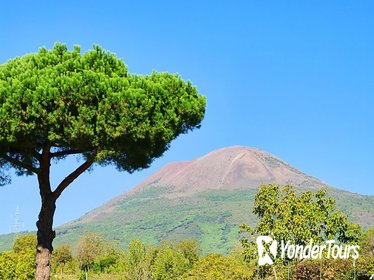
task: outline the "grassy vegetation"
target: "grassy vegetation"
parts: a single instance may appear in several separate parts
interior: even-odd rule
[[[254,199],[259,189],[211,190],[190,195],[186,195],[182,193],[176,193],[170,188],[154,187],[147,190],[135,193],[117,202],[111,211],[103,211],[94,219],[89,219],[89,214],[72,223],[67,224],[56,229],[57,236],[54,242],[55,246],[65,243],[72,245],[76,244],[78,238],[87,232],[96,232],[100,234],[108,241],[117,241],[121,247],[125,248],[133,238],[138,238],[143,242],[154,246],[163,240],[173,240],[178,241],[190,238],[197,240],[201,245],[203,254],[213,253],[228,254],[230,250],[238,244],[239,225],[243,223],[254,225],[258,220],[252,213]],[[345,212],[352,222],[360,223],[364,230],[374,226],[374,197],[358,195],[330,188],[329,193],[336,199],[337,207]],[[0,240],[0,251],[11,248],[15,235],[1,235]],[[105,206],[100,210],[106,210]]]
[[[260,279],[273,280],[271,266],[259,267],[256,262],[248,261],[244,258],[242,247],[232,251],[226,256],[215,253],[203,255],[197,242],[193,240],[183,240],[179,243],[163,241],[156,246],[147,245],[138,240],[132,240],[126,248],[119,248],[116,243],[103,241],[100,235],[93,233],[87,233],[80,237],[76,246],[72,248],[68,245],[62,245],[55,248],[52,257],[52,279],[69,280],[86,279],[86,272],[89,279],[102,280],[166,279],[175,280],[251,280]],[[352,279],[354,272],[361,279],[368,279],[368,275],[374,272],[374,261],[372,249],[373,241],[373,230],[362,236],[360,244],[362,249],[354,270],[352,259],[335,259],[296,261],[289,263],[278,262],[276,266],[279,279],[286,279],[289,272],[291,279],[321,279],[336,279],[345,280]],[[11,251],[0,253],[0,280],[27,279],[33,279],[35,271],[35,254],[36,234],[21,236],[17,239]],[[207,230],[212,230],[209,225]]]
[[[273,279],[273,269],[258,266],[258,258],[252,229],[244,232],[239,237],[239,226],[243,220],[252,223],[257,231],[257,235],[263,235],[265,231],[275,232],[281,239],[283,234],[288,234],[283,219],[290,220],[297,238],[303,240],[310,240],[310,231],[305,223],[298,224],[291,220],[305,217],[310,220],[310,215],[319,214],[315,223],[321,232],[314,232],[313,240],[325,235],[324,229],[327,224],[341,216],[327,198],[316,200],[305,200],[306,196],[302,196],[300,188],[297,194],[286,187],[280,196],[274,193],[280,186],[261,186],[260,193],[256,190],[212,191],[186,196],[179,195],[166,188],[154,188],[130,196],[98,211],[99,217],[95,219],[89,214],[75,222],[58,229],[58,237],[52,259],[53,279],[85,279],[86,271],[91,279],[246,279]],[[341,235],[343,242],[355,242],[360,245],[360,255],[354,271],[352,259],[332,259],[300,261],[295,260],[290,263],[279,259],[274,265],[280,279],[285,279],[289,271],[296,279],[307,279],[311,275],[317,276],[322,275],[322,279],[352,279],[353,272],[363,278],[374,272],[373,243],[374,229],[362,234],[358,227],[351,224],[344,219],[333,227],[331,234],[335,236],[343,231],[348,234]],[[19,237],[11,250],[0,254],[0,280],[19,279],[28,279],[33,278],[36,238],[35,234]],[[272,223],[263,223],[270,220],[261,214],[258,220],[251,214],[264,205],[268,215],[279,214]],[[351,209],[358,206],[358,202],[347,200],[346,209]],[[334,197],[342,199],[350,193],[338,192]],[[3,240],[13,243],[13,235],[3,236]],[[284,216],[289,208],[294,212],[290,217]],[[328,217],[324,210],[324,207],[330,207]],[[351,194],[351,199],[359,199],[362,197]],[[370,199],[361,199],[370,204]],[[319,206],[324,211],[318,212]]]
[[[114,211],[109,214],[102,215],[99,219],[86,224],[84,216],[81,221],[58,228],[55,244],[67,243],[75,243],[76,237],[88,231],[94,231],[103,235],[106,240],[118,240],[121,246],[126,247],[132,239],[139,238],[146,243],[155,245],[164,240],[173,240],[178,241],[188,238],[194,238],[200,243],[204,254],[214,252],[226,255],[238,240],[239,225],[244,222],[254,223],[256,220],[250,213],[257,190],[217,191],[210,191],[188,196],[180,196],[176,195],[166,188],[153,188],[133,195],[117,203]]]

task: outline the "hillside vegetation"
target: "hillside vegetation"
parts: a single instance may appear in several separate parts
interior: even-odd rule
[[[374,196],[366,196],[352,193],[331,187],[317,178],[306,175],[277,158],[263,151],[253,148],[235,146],[214,151],[192,161],[168,164],[138,185],[133,190],[113,199],[107,203],[76,220],[56,228],[57,237],[54,242],[55,246],[65,243],[74,246],[82,235],[87,232],[96,232],[102,235],[105,240],[118,242],[121,247],[126,247],[132,239],[137,238],[146,243],[155,245],[164,240],[178,241],[191,238],[197,241],[201,246],[203,254],[213,253],[228,254],[231,249],[238,245],[239,225],[245,223],[253,226],[257,222],[257,218],[252,212],[255,196],[261,183],[268,183],[293,184],[297,192],[308,190],[315,191],[322,189],[327,189],[329,195],[335,199],[337,207],[342,210],[352,222],[360,224],[364,230],[374,227]],[[0,250],[10,249],[13,241],[13,235],[0,236]]]
[[[56,247],[52,256],[52,271],[54,279],[95,279],[99,280],[120,279],[132,280],[136,279],[205,280],[224,280],[287,279],[287,274],[293,279],[332,279],[349,280],[355,275],[362,279],[367,279],[374,271],[374,228],[363,233],[358,225],[350,222],[347,217],[336,206],[335,201],[327,196],[325,190],[295,192],[292,186],[262,185],[254,197],[255,203],[252,211],[258,218],[253,227],[245,224],[241,225],[241,235],[236,234],[235,239],[240,245],[224,254],[216,253],[204,253],[198,241],[191,239],[183,239],[177,242],[163,240],[154,245],[142,241],[134,237],[127,246],[120,246],[119,241],[105,241],[99,233],[87,232],[79,236],[78,242],[73,246],[62,244]],[[360,245],[359,256],[354,264],[352,257],[343,259],[325,256],[321,259],[314,260],[284,259],[277,256],[273,265],[258,266],[259,262],[255,240],[257,236],[273,233],[277,240],[290,238],[302,245],[307,244],[311,238],[318,243],[335,238],[344,244]],[[31,279],[35,272],[33,253],[36,243],[35,233],[17,237],[12,250],[0,254],[0,280],[20,279]],[[210,222],[201,227],[207,231],[203,234],[208,235],[219,230],[225,233],[224,226],[213,228]],[[130,201],[124,202],[140,210],[141,204],[149,202],[144,194],[137,197],[138,205]],[[167,190],[161,193],[157,190],[148,189],[154,198],[156,193],[162,202],[161,196],[168,194]],[[232,216],[228,216],[221,221],[214,221],[218,224],[227,224]],[[222,197],[216,192],[211,201],[220,202]],[[223,240],[207,240],[201,238],[201,242],[219,243]],[[232,196],[231,201],[240,201],[237,196]],[[309,223],[299,223],[306,219]],[[159,226],[169,226],[165,224]]]

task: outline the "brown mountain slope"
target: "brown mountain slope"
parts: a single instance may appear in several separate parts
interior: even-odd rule
[[[317,179],[309,176],[293,168],[289,165],[277,158],[265,152],[255,148],[236,146],[232,146],[214,151],[194,160],[187,162],[172,163],[165,166],[153,175],[148,178],[134,189],[135,192],[152,186],[168,186],[173,187],[176,191],[180,191],[186,193],[193,193],[205,191],[209,189],[221,189],[230,190],[240,188],[257,188],[262,184],[274,183],[285,184],[315,188],[325,187],[328,185]]]
[[[113,199],[101,207],[90,212],[84,216],[84,221],[91,221],[96,218],[100,219],[111,213],[114,209],[117,202],[135,193],[143,191],[153,187],[169,187],[173,192],[168,192],[167,196],[171,197],[180,196],[186,196],[210,190],[256,189],[262,184],[276,183],[284,185],[289,184],[310,189],[315,189],[324,187],[328,187],[324,182],[301,172],[274,156],[257,148],[240,146],[231,146],[216,150],[194,160],[183,162],[169,163],[131,190]]]
[[[316,178],[306,175],[274,156],[268,153],[256,148],[240,146],[232,146],[216,150],[196,159],[191,161],[171,163],[166,165],[156,172],[130,191],[113,199],[102,206],[88,213],[77,221],[73,222],[78,224],[101,220],[112,215],[118,207],[118,203],[138,193],[141,193],[152,188],[169,188],[162,196],[171,199],[192,196],[197,196],[201,193],[208,191],[219,190],[229,191],[242,190],[255,190],[262,184],[277,183],[282,185],[289,184],[302,189],[312,190],[322,188],[329,188],[333,192],[340,192],[338,189],[332,188],[322,181]],[[343,192],[348,196],[354,196],[359,200],[362,196],[347,192]]]

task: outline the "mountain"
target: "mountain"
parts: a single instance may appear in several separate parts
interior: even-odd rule
[[[134,191],[139,191],[151,186],[168,186],[173,187],[175,191],[186,193],[193,193],[220,189],[231,190],[241,188],[256,188],[261,184],[265,183],[277,182],[283,184],[291,183],[297,185],[318,188],[327,186],[326,184],[317,179],[302,173],[279,159],[265,152],[255,148],[235,146],[217,150],[195,160],[187,162],[172,163],[167,165],[136,187]]]
[[[132,238],[138,238],[148,243],[155,244],[163,240],[177,240],[189,238],[194,238],[200,242],[204,253],[215,252],[225,254],[238,243],[238,226],[243,223],[255,224],[257,220],[252,211],[255,196],[260,185],[269,183],[290,184],[295,186],[297,190],[317,190],[323,188],[328,189],[330,195],[336,199],[338,207],[346,213],[352,221],[360,224],[366,229],[374,226],[374,196],[365,196],[344,191],[331,187],[317,178],[306,175],[279,159],[259,149],[239,146],[235,146],[217,150],[194,160],[167,164],[130,191],[113,199],[105,204],[76,220],[57,228],[57,235],[55,245],[63,243],[75,243],[80,236],[88,231],[95,231],[101,234],[108,240],[116,240],[125,247]]]
[[[214,151],[206,155],[191,161],[171,163],[164,166],[157,172],[146,179],[132,190],[115,198],[101,207],[89,213],[76,223],[91,221],[105,217],[107,213],[111,214],[117,207],[117,203],[138,195],[148,193],[150,189],[154,189],[155,192],[164,190],[162,196],[171,199],[178,197],[184,197],[199,196],[200,193],[219,191],[232,191],[257,190],[261,184],[278,183],[283,185],[288,184],[308,189],[313,189],[328,188],[327,184],[313,177],[306,175],[277,158],[265,152],[255,148],[236,146],[232,146]]]

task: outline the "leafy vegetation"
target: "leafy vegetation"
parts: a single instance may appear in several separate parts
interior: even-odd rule
[[[144,243],[156,245],[165,240],[174,240],[178,241],[191,238],[196,240],[201,244],[202,254],[214,253],[227,254],[238,244],[239,233],[239,224],[248,221],[255,224],[256,218],[250,214],[251,202],[258,190],[218,191],[210,191],[186,197],[172,197],[166,188],[151,188],[151,189],[137,193],[118,202],[115,206],[113,211],[107,215],[101,214],[100,220],[84,223],[85,217],[76,222],[62,226],[57,229],[56,245],[67,243],[73,245],[77,243],[77,237],[82,236],[85,232],[94,231],[99,233],[107,240],[118,241],[121,247],[126,247],[132,239],[138,238]]]
[[[227,255],[239,242],[239,226],[244,223],[254,227],[259,219],[252,212],[256,194],[259,189],[225,190],[212,190],[188,196],[177,196],[169,188],[156,187],[131,195],[116,203],[112,212],[105,213],[101,212],[99,218],[91,219],[91,213],[72,223],[56,228],[56,234],[55,245],[68,244],[73,248],[77,242],[79,237],[88,232],[96,232],[102,235],[105,240],[118,242],[121,247],[126,247],[132,239],[138,238],[144,243],[156,245],[165,240],[174,240],[178,241],[191,238],[197,240],[201,246],[202,254],[217,253]],[[345,208],[344,213],[349,217],[350,221],[364,225],[363,229],[368,229],[374,224],[361,215],[359,220],[354,212],[367,211],[374,213],[374,197],[357,196],[351,193],[343,192],[338,192],[328,189],[328,195],[333,197],[336,201],[337,208],[343,210],[339,205],[346,203],[353,204],[353,208]],[[0,251],[10,250],[14,235],[10,234],[0,236]],[[305,190],[295,187],[296,193],[300,193]]]
[[[305,245],[312,239],[316,244],[329,240],[335,240],[344,244],[359,244],[360,238],[363,245],[366,240],[364,248],[369,249],[370,237],[362,234],[360,226],[349,222],[347,216],[336,207],[334,198],[328,197],[326,190],[320,190],[315,192],[307,191],[297,194],[292,186],[282,186],[275,184],[261,186],[255,200],[253,212],[260,219],[255,228],[245,224],[241,225],[241,230],[244,235],[242,242],[245,260],[254,268],[258,262],[257,246],[255,240],[256,236],[270,236],[278,240],[289,241],[293,244]],[[257,267],[255,274],[264,279],[272,279],[272,275],[284,279],[288,276],[290,269],[295,270],[295,279],[313,279],[318,276],[324,279],[352,279],[352,270],[346,268],[353,264],[352,260],[344,260],[310,261],[276,258],[272,266]],[[369,254],[361,250],[365,257]],[[280,251],[280,245],[277,250]]]
[[[239,242],[239,226],[244,223],[255,227],[259,219],[252,213],[257,189],[217,190],[211,190],[186,196],[180,193],[176,193],[171,189],[160,187],[153,187],[130,195],[110,206],[111,211],[100,211],[100,216],[94,217],[95,213],[91,213],[74,222],[57,228],[56,244],[67,243],[73,245],[77,243],[77,238],[86,232],[93,231],[100,233],[106,240],[118,241],[121,246],[126,247],[132,239],[137,238],[146,243],[156,245],[165,240],[180,240],[192,238],[198,241],[201,246],[203,255],[210,253],[228,254]],[[337,201],[336,205],[355,200],[353,209],[346,208],[346,213],[354,223],[366,224],[365,229],[369,229],[365,219],[358,219],[348,213],[363,211],[369,211],[374,212],[374,196],[366,200],[361,197],[357,197],[352,194],[344,192],[336,192],[333,197]],[[296,188],[296,193],[301,193],[304,189]]]
[[[246,280],[251,278],[252,274],[248,266],[244,263],[242,259],[231,256],[224,256],[217,254],[210,254],[206,256],[201,258],[197,261],[193,268],[183,275],[180,279],[201,280],[209,280],[213,279],[220,280]]]
[[[119,243],[106,241],[97,233],[90,232],[82,235],[74,247],[62,244],[55,249],[52,255],[52,274],[55,279],[85,279],[86,272],[90,279],[124,279],[129,280],[164,279],[219,280],[274,279],[274,271],[268,266],[259,267],[256,261],[257,253],[250,239],[243,239],[243,247],[236,247],[225,254],[211,253],[205,254],[197,241],[186,239],[179,241],[162,241],[155,245],[145,243],[138,239],[132,239],[124,249]],[[278,279],[316,279],[336,279],[345,280],[352,279],[354,275],[363,279],[374,272],[374,261],[372,249],[374,245],[373,236],[374,229],[369,230],[362,234],[346,218],[335,206],[333,200],[322,191],[296,194],[290,186],[283,188],[277,185],[262,186],[256,198],[253,210],[259,217],[257,224],[253,229],[243,225],[250,238],[257,234],[268,234],[273,231],[298,242],[302,243],[305,238],[331,238],[330,234],[338,238],[343,238],[343,242],[357,242],[361,245],[360,256],[355,263],[350,259],[331,259],[295,261],[277,261],[274,266]],[[13,250],[0,254],[0,279],[8,280],[13,279],[32,279],[35,271],[33,249],[36,245],[36,235],[27,235],[17,238],[13,246]],[[287,222],[294,226],[295,232],[289,231]],[[313,231],[316,225],[324,225],[317,231]],[[272,222],[269,224],[269,216],[272,212]],[[311,214],[315,214],[315,220],[311,219]],[[332,229],[325,225],[333,225]],[[300,220],[304,222],[295,223]]]
[[[327,196],[326,190],[320,190],[314,193],[310,191],[306,191],[298,195],[292,186],[286,186],[282,187],[276,184],[261,186],[259,192],[256,196],[253,212],[260,219],[258,225],[253,229],[247,225],[242,225],[243,231],[256,235],[269,235],[274,236],[280,240],[289,240],[295,244],[305,245],[311,239],[317,242],[325,240],[335,239],[344,243],[357,242],[362,230],[359,225],[350,223],[347,216],[341,211],[336,208],[334,199]]]
[[[157,246],[145,244],[137,239],[132,240],[128,246],[123,250],[116,244],[106,242],[98,235],[94,233],[87,233],[81,237],[76,247],[72,250],[65,244],[56,247],[52,255],[52,275],[54,279],[85,279],[86,272],[90,279],[115,279],[138,280],[154,279],[207,280],[215,279],[226,280],[273,279],[269,270],[259,271],[257,264],[247,262],[241,249],[232,250],[227,256],[214,253],[203,255],[197,242],[192,240],[183,240],[178,243],[165,241]],[[359,277],[372,274],[374,270],[374,258],[366,253],[368,248],[363,246],[362,254],[353,267],[352,260],[320,260],[292,263],[288,266],[278,267],[278,279],[286,279],[289,272],[291,279],[330,279],[349,280],[355,274]],[[36,235],[20,236],[15,242],[26,246],[20,251],[3,252],[0,256],[0,280],[18,279],[22,280],[33,279],[35,271],[34,260],[36,240]],[[78,249],[83,246],[90,248],[102,248],[102,250],[97,250],[94,258],[87,250]],[[362,240],[366,238],[364,233]],[[35,241],[30,243],[30,239]]]
[[[33,279],[35,274],[35,248],[37,244],[37,240],[36,236],[32,234],[21,236],[16,239],[13,245],[13,250],[4,252],[0,254],[0,279],[3,280],[17,279],[18,280],[26,280]]]
[[[153,72],[150,76],[131,75],[121,59],[97,46],[82,55],[78,45],[70,52],[64,44],[56,44],[51,51],[41,47],[38,52],[9,60],[0,67],[0,186],[10,182],[9,174],[3,171],[14,169],[17,175],[36,175],[42,204],[37,223],[37,238],[38,242],[36,260],[37,265],[36,278],[50,280],[50,257],[53,250],[52,243],[55,237],[55,232],[52,227],[57,200],[65,189],[84,172],[95,165],[115,165],[118,170],[130,172],[148,167],[154,159],[159,157],[169,148],[170,142],[178,136],[199,127],[205,112],[205,99],[190,82],[185,82],[177,75]],[[52,186],[50,181],[51,163],[76,154],[82,161],[81,165],[69,174],[56,186]]]

